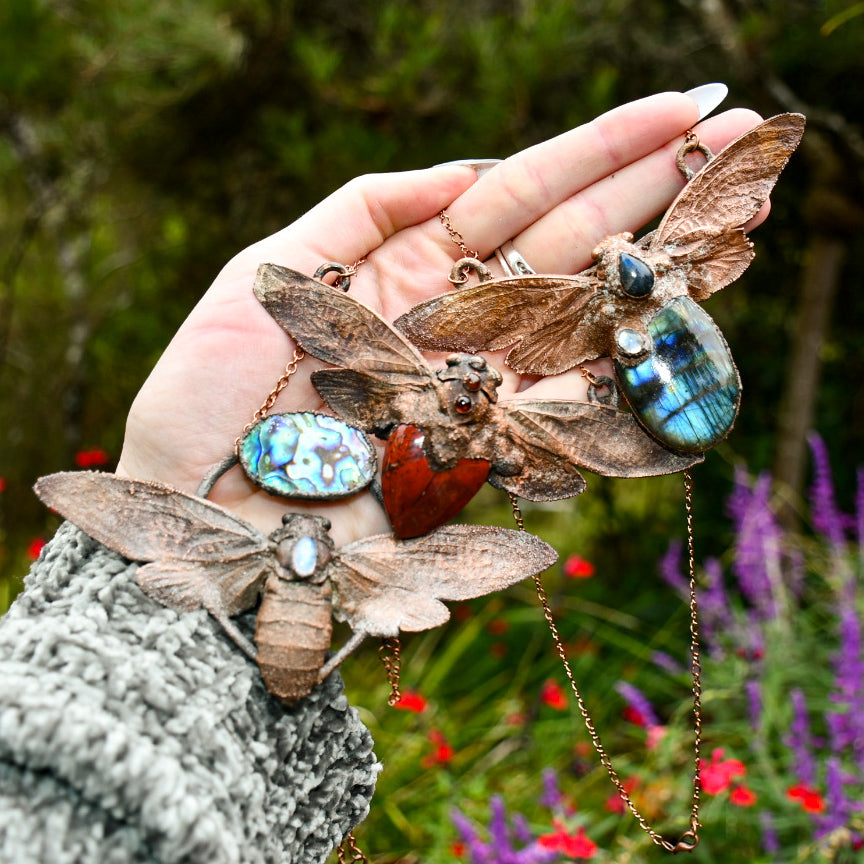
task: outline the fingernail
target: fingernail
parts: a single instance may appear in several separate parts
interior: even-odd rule
[[[478,178],[482,176],[503,160],[495,158],[487,158],[485,159],[468,159],[454,160],[438,164],[432,167],[441,167],[454,165],[468,167],[472,168],[477,173]]]
[[[723,101],[728,93],[728,88],[725,84],[719,83],[709,83],[685,91],[684,95],[689,96],[697,105],[699,109],[699,113],[698,120],[702,120],[717,108]]]

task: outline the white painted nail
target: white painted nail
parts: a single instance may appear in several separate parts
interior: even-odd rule
[[[684,94],[694,100],[699,108],[699,112],[698,120],[700,121],[714,111],[723,101],[728,93],[728,88],[725,84],[719,83],[710,83],[687,90]]]
[[[473,168],[478,176],[478,178],[482,176],[503,160],[495,158],[487,158],[485,159],[467,159],[455,160],[439,164],[432,167],[441,167],[455,165]]]

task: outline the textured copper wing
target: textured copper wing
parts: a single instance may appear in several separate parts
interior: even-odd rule
[[[464,600],[500,590],[550,567],[557,559],[556,551],[543,541],[525,532],[509,529],[468,525],[454,525],[439,528],[426,536],[398,541],[391,535],[380,535],[351,543],[340,548],[327,567],[327,573],[335,587],[334,613],[338,619],[347,621],[353,630],[383,637],[396,636],[400,630],[414,632],[439,626],[449,619],[449,610],[440,600]]]
[[[258,529],[216,504],[157,483],[135,480],[97,472],[63,472],[40,478],[33,489],[43,502],[97,541],[133,561],[152,562],[138,568],[135,579],[143,591],[159,603],[179,611],[190,611],[202,607],[208,610],[245,652],[254,658],[256,650],[228,619],[255,606],[267,576],[274,573],[273,544]]]
[[[682,454],[671,451],[647,434],[632,414],[600,405],[567,401],[543,401],[519,400],[500,404],[507,419],[507,436],[520,441],[520,446],[536,459],[559,464],[561,470],[574,463],[603,476],[618,477],[639,477],[663,475],[683,470],[703,460],[702,454]],[[539,476],[529,461],[524,471],[516,478],[491,476],[490,483],[531,500],[555,500],[564,496],[557,494],[554,484],[547,489],[547,475],[551,481],[552,465],[546,465],[544,474]],[[556,482],[564,484],[569,479],[566,475]],[[520,483],[524,483],[527,489],[521,490]]]
[[[463,288],[420,303],[395,322],[418,347],[442,350],[490,350],[515,345],[505,360],[515,371],[554,375],[589,359],[613,355],[612,330],[625,325],[641,331],[658,306],[606,292],[601,272],[595,266],[574,277],[535,275],[492,280],[469,288]],[[670,263],[678,284],[666,289],[665,301],[685,292],[697,303],[734,281],[745,271],[753,257],[752,244],[740,228],[761,208],[804,132],[805,118],[797,114],[782,114],[767,120],[729,144],[691,179],[669,208],[656,232],[632,245],[648,255],[662,253]],[[639,325],[621,320],[640,317]]]

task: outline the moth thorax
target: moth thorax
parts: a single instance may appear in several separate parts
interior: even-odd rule
[[[309,535],[305,535],[298,537],[287,537],[278,542],[276,555],[279,562],[282,567],[283,577],[289,581],[306,580],[313,582],[321,582],[325,577],[323,568],[330,559],[332,550],[329,545]]]

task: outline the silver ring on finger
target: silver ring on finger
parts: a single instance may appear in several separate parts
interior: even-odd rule
[[[494,254],[502,268],[507,276],[517,276],[530,275],[536,272],[516,249],[512,241],[508,240],[495,250]]]

